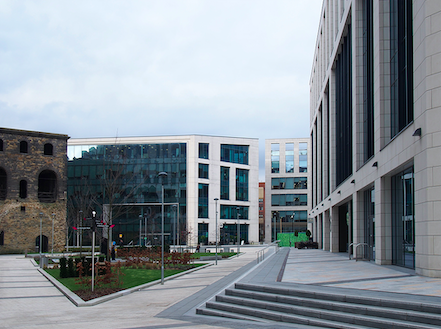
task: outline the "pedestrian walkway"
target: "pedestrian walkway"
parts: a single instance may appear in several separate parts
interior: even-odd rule
[[[349,261],[345,255],[331,253],[319,250],[299,250],[292,248],[283,248],[276,254],[260,264],[256,262],[256,249],[240,248],[243,253],[240,257],[219,261],[217,266],[213,265],[166,282],[162,285],[156,285],[106,302],[92,307],[76,307],[64,295],[42,276],[28,258],[21,255],[0,255],[0,328],[93,328],[211,328],[286,328],[282,324],[253,323],[195,315],[194,309],[235,282],[260,283],[269,283],[281,285],[310,285],[321,286],[325,289],[372,290],[376,291],[397,292],[441,301],[441,280],[416,276],[412,271],[390,266],[379,266],[371,262]],[[306,328],[303,326],[294,326],[298,328]]]
[[[416,275],[414,270],[407,269],[396,266],[377,265],[373,262],[349,260],[346,254],[336,254],[314,249],[306,250],[302,250],[292,249],[288,258],[282,282],[289,283],[311,284],[331,287],[348,288],[409,294],[416,295],[441,297],[441,279],[435,278],[424,277]]]

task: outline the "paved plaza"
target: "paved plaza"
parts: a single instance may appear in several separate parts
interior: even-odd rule
[[[333,254],[319,250],[299,250],[292,248],[281,248],[278,253],[268,257],[258,265],[256,261],[256,248],[243,248],[243,254],[239,257],[220,261],[215,265],[166,281],[164,285],[156,285],[93,306],[77,307],[40,273],[29,258],[19,255],[0,255],[0,328],[170,328],[312,328],[303,326],[268,323],[253,323],[195,315],[195,308],[203,304],[209,299],[235,282],[270,283],[285,285],[310,285],[321,286],[325,289],[345,289],[352,292],[373,293],[368,291],[379,291],[402,294],[403,298],[417,299],[441,304],[441,280],[417,276],[412,271],[392,266],[379,266],[369,262],[349,260],[345,254]]]

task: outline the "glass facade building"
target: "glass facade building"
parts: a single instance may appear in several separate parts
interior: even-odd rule
[[[159,244],[162,232],[161,218],[162,188],[164,192],[164,233],[165,243],[170,245],[181,244],[213,243],[215,228],[215,198],[220,199],[218,212],[222,208],[222,225],[231,225],[237,221],[236,208],[240,208],[241,219],[247,219],[246,230],[240,234],[247,238],[245,242],[258,241],[258,139],[250,139],[191,135],[189,136],[159,137],[82,139],[71,139],[68,143],[68,183],[67,190],[69,225],[71,229],[90,226],[92,222],[92,211],[96,211],[96,218],[99,222],[99,238],[108,242],[115,241],[120,244],[143,245]],[[69,242],[75,246],[80,239],[87,245],[90,234],[85,230]]]

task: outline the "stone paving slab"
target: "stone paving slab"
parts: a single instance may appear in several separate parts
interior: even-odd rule
[[[331,253],[321,250],[300,250],[292,248],[286,266],[282,282],[289,283],[311,284],[324,286],[389,292],[428,296],[441,297],[441,279],[424,277],[416,275],[414,270],[402,268],[397,266],[381,266],[369,261],[361,261],[349,260],[347,254],[337,253]]]
[[[345,290],[352,293],[379,294],[387,295],[383,291],[398,292],[422,301],[441,301],[439,292],[441,280],[417,276],[411,271],[391,266],[379,266],[371,262],[349,261],[347,255],[335,254],[319,250],[299,250],[292,248],[282,248],[278,254],[265,260],[263,264],[257,265],[255,249],[240,248],[244,253],[240,257],[219,261],[217,266],[210,266],[200,271],[196,271],[167,282],[163,285],[156,285],[109,301],[92,307],[76,307],[57,289],[42,276],[29,260],[20,255],[0,255],[0,328],[48,328],[71,329],[80,327],[85,328],[195,328],[200,329],[207,328],[304,328],[304,326],[285,325],[270,323],[254,323],[192,315],[190,310],[237,280],[243,282],[302,286],[307,288],[309,285],[335,291]],[[286,260],[285,269],[281,283],[276,280]]]

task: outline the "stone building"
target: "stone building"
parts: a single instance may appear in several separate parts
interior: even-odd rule
[[[53,250],[62,250],[65,244],[66,232],[66,198],[67,156],[66,158],[68,136],[64,135],[39,132],[0,128],[0,250],[39,251],[40,241],[40,226],[41,228],[42,252]]]

